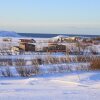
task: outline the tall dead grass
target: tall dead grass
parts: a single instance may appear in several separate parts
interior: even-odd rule
[[[100,57],[96,57],[96,58],[91,59],[90,65],[90,69],[93,70],[100,70]]]

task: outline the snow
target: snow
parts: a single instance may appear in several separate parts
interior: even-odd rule
[[[83,72],[77,71],[76,72],[76,68],[79,68],[83,66],[87,69],[87,68],[89,65],[89,63],[79,62],[81,63],[77,62],[75,64],[74,60],[73,62],[65,64],[66,63],[60,64],[43,64],[39,66],[41,70],[44,72],[39,74],[41,75],[34,76],[28,77],[30,78],[22,77],[18,76],[18,74],[15,68],[15,66],[2,66],[1,65],[0,70],[5,70],[6,67],[10,67],[12,73],[14,73],[14,76],[12,77],[6,77],[0,76],[0,100],[100,100],[100,71],[96,72],[87,72],[81,71]],[[17,55],[0,55],[0,59],[4,58],[5,59],[21,59],[30,60],[36,58],[40,58],[44,59],[48,56],[60,58],[61,57],[67,57],[66,54],[62,53],[51,53],[53,54],[45,53],[40,54],[35,52],[34,53]],[[13,32],[4,31],[0,32],[1,41],[2,39],[2,37],[15,37],[13,38],[12,39],[12,43],[17,45],[19,45],[15,43],[18,42],[21,37],[16,33],[14,32]],[[40,50],[43,47],[48,45],[48,43],[47,43],[50,38],[48,39],[42,38],[36,38],[34,39],[38,42],[34,43],[39,46],[36,47],[40,46]],[[65,71],[64,71],[60,73],[58,72],[52,73],[51,74],[49,68],[53,69],[53,67],[57,68],[60,66],[65,68],[69,68],[69,66],[72,70],[71,72]],[[74,51],[77,50],[75,43],[61,43],[72,50],[70,51]],[[85,48],[87,49],[83,52],[89,52],[86,50],[90,50],[91,47],[94,51],[94,49],[98,52],[100,52],[100,45],[92,45],[92,46]],[[78,56],[76,55],[69,55],[70,59],[75,58]],[[64,36],[58,36],[53,38],[51,38],[55,40]],[[30,65],[30,62],[29,61],[27,67],[31,66]],[[2,40],[1,42],[0,40],[1,44],[2,44]],[[91,55],[87,55],[90,56],[92,56]],[[95,55],[94,56],[92,55],[93,58]],[[98,55],[96,55],[96,56],[100,56]]]
[[[69,37],[70,36],[59,35],[57,36],[52,38],[52,39],[56,39]]]
[[[51,74],[47,74],[36,76],[31,77],[29,78],[15,77],[7,78],[9,77],[3,78],[5,77],[0,77],[0,100],[100,100],[100,73],[99,71],[97,72],[71,72],[67,73]]]
[[[64,38],[68,38],[69,36],[62,35],[58,35],[58,36],[53,37],[48,40],[53,42],[58,40],[59,39]]]

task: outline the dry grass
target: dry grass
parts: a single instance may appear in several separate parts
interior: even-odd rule
[[[90,63],[90,69],[93,70],[100,70],[100,57],[95,57],[97,58],[93,58]]]

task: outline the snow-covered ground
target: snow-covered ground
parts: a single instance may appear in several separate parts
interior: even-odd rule
[[[100,100],[100,72],[66,72],[68,73],[54,74],[48,74],[30,77],[31,78],[13,77],[9,78],[5,77],[0,77],[0,100]]]
[[[70,63],[59,63],[51,64],[53,63],[47,64],[49,63],[45,64],[45,63],[39,66],[41,73],[36,76],[26,77],[20,77],[14,65],[15,62],[14,62],[12,67],[10,66],[5,66],[1,64],[0,69],[0,71],[3,70],[4,70],[9,67],[12,73],[13,73],[13,77],[3,77],[0,72],[0,99],[1,100],[100,100],[100,71],[96,72],[86,72],[82,71],[82,72],[76,70],[84,66],[85,70],[87,70],[90,65],[90,63],[86,62],[74,62],[73,58],[77,58],[77,55],[67,55],[63,53],[45,53],[29,52],[30,53],[25,52],[25,54],[18,55],[16,54],[11,55],[5,54],[7,55],[1,53],[0,55],[0,59],[11,59],[12,61],[15,59],[23,59],[28,60],[29,65],[26,66],[30,67],[31,66],[29,62],[32,59],[40,58],[44,60],[49,58],[52,57],[59,58],[64,57],[69,58],[73,61]],[[27,37],[23,37],[17,34],[16,32],[0,31],[0,44],[1,52],[3,47],[5,48],[5,47],[9,48],[11,46],[19,46],[19,39],[23,38],[26,39],[27,39]],[[51,39],[52,38],[34,38],[36,42],[37,43],[33,43],[36,45],[36,49],[37,51],[40,50],[40,51],[44,48],[42,47],[47,47],[52,41],[56,41],[60,38],[64,36],[60,35]],[[97,55],[88,55],[88,51],[89,52],[93,51],[99,53],[100,51],[100,44],[96,45],[92,44],[94,45],[86,46],[88,47],[83,50],[84,51],[84,55],[93,57],[95,56],[99,56],[99,54]],[[66,46],[70,51],[76,51],[79,49],[76,45],[76,43],[59,43],[58,41],[58,44],[62,44]],[[6,38],[11,38],[12,40],[12,42],[4,42],[3,44],[3,39],[5,39]],[[64,69],[69,69],[67,68],[74,69],[70,72]],[[57,69],[55,72],[55,68],[58,69],[62,70],[62,68],[64,68],[63,71],[58,71]]]

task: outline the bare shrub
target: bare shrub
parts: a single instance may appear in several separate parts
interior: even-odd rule
[[[75,70],[78,71],[78,70],[81,71],[89,71],[89,67],[88,66],[80,65],[81,66],[77,66]]]
[[[6,69],[1,70],[1,72],[2,76],[6,77],[10,77],[13,76],[13,75],[9,67],[4,68]]]
[[[16,68],[16,69],[19,75],[23,77],[27,77],[32,75],[33,73],[33,68],[32,67],[24,66],[19,66],[17,67]]]
[[[35,75],[39,74],[40,70],[39,65],[33,65],[32,69],[32,73]]]
[[[95,58],[91,60],[90,65],[90,69],[93,70],[100,70],[100,57],[95,57]]]
[[[80,62],[90,62],[92,58],[93,60],[95,57],[87,55],[88,56],[81,55],[83,56],[77,56],[77,61]]]
[[[80,62],[87,62],[87,57],[83,56],[77,56],[77,61]]]
[[[40,64],[40,60],[38,59],[32,60],[32,66],[26,66],[26,60],[22,59],[17,59],[15,63],[16,67],[16,70],[20,76],[25,77],[27,77],[38,73],[38,67],[36,67]]]
[[[10,59],[0,59],[0,66],[9,66],[7,65],[12,66],[12,60]]]
[[[45,63],[43,64],[55,64],[60,63],[59,58],[49,56],[45,58],[43,62]]]
[[[15,66],[25,66],[26,65],[26,61],[23,59],[16,59],[15,64]]]
[[[52,68],[48,68],[48,73],[54,73],[58,72],[58,68],[56,66],[52,65]]]
[[[41,59],[33,59],[32,62],[32,66],[33,70],[32,71],[34,75],[35,73],[35,75],[39,73],[40,68],[39,67],[40,63],[41,65],[42,63]]]
[[[62,57],[60,59],[62,63],[65,63],[66,62],[66,58]]]
[[[65,70],[64,66],[59,65],[58,68],[58,72],[64,72]]]
[[[23,59],[17,59],[15,63],[16,67],[16,70],[20,76],[25,77],[26,77],[38,74],[39,72],[39,65],[41,64],[41,60],[39,59],[33,59],[31,60],[32,64],[31,66],[26,66],[26,61]]]
[[[94,55],[98,54],[98,50],[97,52],[96,48],[92,48],[91,46],[90,51],[93,55]]]
[[[16,68],[16,72],[17,71],[19,75],[24,77],[29,76],[30,70],[29,68],[25,67],[26,63],[27,62],[23,59],[16,59],[15,64]]]
[[[32,59],[31,62],[32,60],[32,65],[41,65],[42,64],[42,60],[38,58],[36,59]]]

